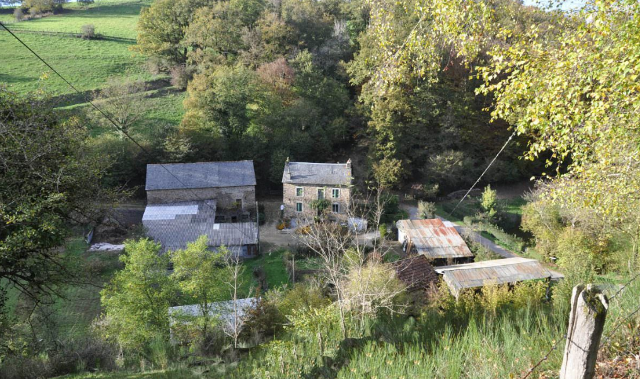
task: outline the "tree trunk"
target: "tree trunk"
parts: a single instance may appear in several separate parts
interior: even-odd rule
[[[594,286],[590,285],[586,286],[578,285],[573,289],[571,302],[572,306],[568,328],[564,356],[559,379],[590,379],[594,377],[596,360],[601,337],[608,309],[608,299]]]

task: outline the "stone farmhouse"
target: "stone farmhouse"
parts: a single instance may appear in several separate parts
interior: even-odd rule
[[[162,252],[185,248],[188,242],[192,242],[202,235],[206,235],[211,249],[224,245],[235,255],[245,257],[256,255],[258,251],[258,229],[257,220],[251,220],[255,213],[255,176],[252,160],[239,162],[215,162],[157,165],[148,165],[146,186],[148,201],[143,217],[143,223],[149,236],[162,245]]]
[[[314,213],[313,204],[320,200],[326,199],[329,203],[327,209],[330,213],[330,218],[340,219],[345,217],[351,200],[352,170],[350,159],[345,163],[324,163],[292,162],[286,161],[282,179],[283,187],[284,218],[300,218]]]

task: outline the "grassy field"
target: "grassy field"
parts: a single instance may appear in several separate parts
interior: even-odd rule
[[[102,87],[110,76],[136,74],[148,79],[153,77],[142,68],[144,60],[142,56],[136,56],[128,48],[135,43],[137,21],[141,7],[151,1],[127,0],[99,0],[86,9],[70,4],[66,5],[66,10],[61,14],[7,25],[37,53],[77,87],[81,91],[92,90]],[[9,52],[2,55],[0,59],[0,82],[6,83],[11,89],[19,93],[39,89],[43,89],[58,95],[72,93],[71,89],[6,32],[0,32],[0,51]],[[91,24],[95,26],[96,32],[108,37],[114,37],[119,40],[85,40],[73,37],[33,34],[33,32],[66,32],[79,33],[84,24]],[[5,12],[3,19],[8,18]]]

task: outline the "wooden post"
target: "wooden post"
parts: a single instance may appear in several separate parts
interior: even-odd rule
[[[573,288],[571,303],[572,307],[570,315],[563,361],[560,373],[560,379],[593,379],[595,372],[595,366],[601,337],[603,330],[608,308],[608,299],[593,285],[579,285]]]

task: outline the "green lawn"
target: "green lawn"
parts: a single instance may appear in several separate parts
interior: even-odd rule
[[[31,30],[53,32],[80,33],[83,25],[92,24],[95,28],[95,32],[106,36],[132,39],[136,39],[136,27],[141,7],[151,5],[152,0],[96,0],[95,3],[85,8],[73,3],[65,4],[65,10],[57,15],[10,24],[9,27],[17,31],[24,30]],[[14,20],[12,15],[2,14],[4,20]]]
[[[133,74],[142,76],[145,80],[152,78],[142,67],[143,57],[134,55],[128,48],[135,42],[137,20],[141,7],[150,2],[135,0],[98,0],[88,9],[72,7],[61,14],[40,19],[9,24],[8,27],[15,30],[17,35],[37,53],[77,87],[81,91],[92,90],[102,87],[110,76]],[[55,94],[66,94],[74,92],[69,87],[6,32],[0,32],[0,51],[8,52],[0,57],[0,83],[5,83],[16,92],[24,92],[39,89],[44,89]],[[110,37],[127,38],[126,40],[83,40],[78,38],[35,34],[19,32],[23,30],[35,31],[80,32],[81,25],[92,24],[96,27],[96,32]]]
[[[250,288],[255,288],[257,283],[253,275],[254,269],[261,267],[264,269],[269,289],[280,287],[289,283],[289,279],[282,257],[285,251],[286,250],[281,249],[266,253],[257,258],[249,259],[245,261],[245,279],[244,277],[245,286],[244,293],[248,292]]]

